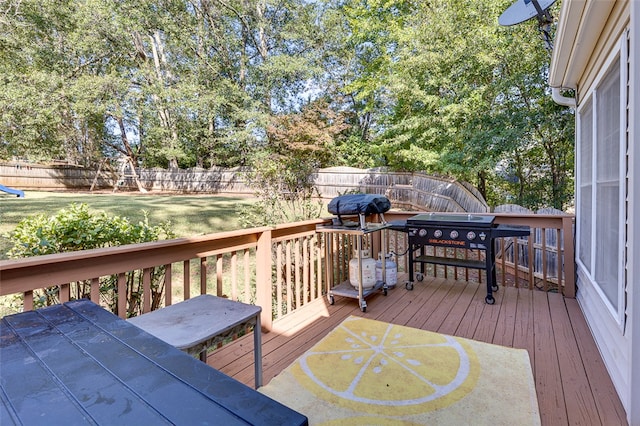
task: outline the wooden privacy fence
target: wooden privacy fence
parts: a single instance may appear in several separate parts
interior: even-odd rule
[[[327,221],[319,219],[270,227],[265,227],[170,240],[41,256],[15,260],[0,261],[0,296],[19,297],[21,302],[20,310],[30,310],[38,306],[39,295],[47,291],[56,293],[57,303],[68,301],[76,294],[75,288],[81,283],[87,290],[84,296],[104,306],[106,298],[115,298],[115,310],[123,319],[131,310],[127,298],[118,295],[128,294],[127,276],[134,271],[142,275],[141,312],[148,312],[153,304],[151,286],[153,274],[160,268],[163,273],[161,301],[157,307],[170,305],[176,301],[207,293],[262,306],[262,325],[269,330],[273,322],[326,295],[326,278],[324,274],[324,240],[316,231],[316,226]],[[549,249],[544,238],[537,250],[556,253],[560,260],[558,271],[539,271],[532,260],[534,245],[533,239],[518,241],[518,247],[528,247],[529,262],[520,263],[522,258],[518,256],[511,262],[505,254],[508,244],[503,242],[504,251],[499,253],[498,284],[549,289],[553,287],[568,297],[575,297],[575,281],[572,225],[574,217],[567,215],[497,215],[496,222],[514,225],[529,225],[534,230],[552,230],[563,240],[558,249]],[[399,271],[407,271],[406,233],[388,230],[389,251],[396,253]],[[475,270],[470,271],[463,268],[439,268],[430,272],[451,279],[482,280]],[[330,268],[337,284],[347,277],[348,250],[344,250],[344,259]],[[389,220],[402,220],[415,214],[407,212],[389,212]],[[103,286],[105,280],[116,280],[112,296],[105,294]],[[479,256],[479,253],[453,252],[452,256]],[[375,253],[380,244],[380,239],[370,241]]]
[[[139,168],[134,172],[120,170],[118,166],[111,168],[101,166],[100,170],[87,169],[71,166],[9,165],[0,163],[0,184],[24,190],[78,190],[101,189],[138,191],[138,181],[144,190],[151,191],[181,193],[219,193],[253,195],[254,191],[248,184],[246,178],[247,168],[175,169],[176,170]],[[322,198],[329,199],[348,192],[360,192],[386,195],[393,202],[395,207],[410,210],[446,211],[453,212],[488,212],[489,208],[480,193],[467,183],[448,178],[437,177],[419,173],[392,172],[384,169],[360,169],[345,167],[318,169],[311,177]]]
[[[393,203],[395,208],[410,210],[418,210],[458,212],[488,212],[489,208],[481,194],[472,186],[467,183],[448,178],[433,176],[422,173],[396,172],[391,172],[385,169],[373,169],[365,170],[347,167],[335,167],[320,170],[314,174],[314,183],[324,198],[332,198],[350,191],[359,191],[367,193],[386,195]]]

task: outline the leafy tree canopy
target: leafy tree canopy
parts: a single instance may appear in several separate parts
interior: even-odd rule
[[[423,0],[320,0],[146,0],[107,2],[96,0],[9,0],[0,2],[0,145],[0,158],[24,157],[34,160],[62,159],[92,167],[105,157],[125,156],[148,167],[195,167],[253,165],[254,158],[286,158],[301,172],[322,166],[384,167],[449,175],[476,185],[491,204],[510,202],[532,207],[553,206],[562,209],[571,203],[573,182],[573,112],[552,103],[547,82],[549,55],[538,35],[535,19],[513,27],[500,27],[496,19],[513,1]]]

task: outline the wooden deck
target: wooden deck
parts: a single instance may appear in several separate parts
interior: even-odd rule
[[[476,283],[426,277],[425,281],[416,283],[413,291],[407,291],[402,284],[390,290],[388,296],[376,294],[367,299],[367,312],[361,312],[355,299],[336,297],[335,305],[329,305],[324,298],[311,303],[299,311],[275,323],[273,332],[263,333],[263,355],[264,383],[266,384],[343,320],[352,315],[513,347],[527,349],[532,363],[541,417],[542,425],[627,425],[626,416],[576,300],[565,298],[558,294],[526,289],[502,288],[496,294],[496,305],[484,304],[485,287]],[[211,353],[207,363],[249,385],[253,386],[253,339],[248,335]],[[495,398],[500,398],[500,390],[496,389]]]

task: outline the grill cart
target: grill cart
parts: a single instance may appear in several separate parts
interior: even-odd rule
[[[390,227],[388,224],[368,223],[365,229],[353,226],[346,225],[317,226],[315,231],[326,234],[325,245],[325,261],[327,293],[328,302],[332,305],[336,302],[334,296],[340,296],[358,299],[360,308],[362,312],[366,312],[367,305],[365,299],[373,293],[381,289],[386,297],[388,291],[388,287],[385,281],[386,273],[386,262],[382,262],[382,280],[378,280],[370,287],[365,288],[363,274],[363,254],[365,238],[371,233],[381,232],[381,241],[382,259],[385,259],[386,237],[384,230]],[[353,236],[355,240],[355,248],[354,252],[357,263],[356,273],[357,287],[353,286],[349,279],[333,287],[333,274],[331,267],[335,264],[334,260],[333,245],[333,237],[337,234]]]
[[[327,297],[330,304],[335,304],[335,296],[349,297],[358,299],[361,312],[366,312],[367,305],[365,300],[368,296],[381,289],[386,297],[388,289],[386,278],[386,236],[383,230],[390,227],[385,220],[383,214],[390,209],[390,202],[386,197],[373,194],[347,194],[332,199],[328,206],[328,211],[335,215],[331,224],[316,227],[317,232],[324,233],[326,237],[325,246],[325,265],[327,281]],[[350,275],[357,275],[333,287],[333,272],[330,267],[336,264],[333,259],[333,237],[339,234],[350,236],[355,239],[355,247],[354,256],[355,268],[350,268]],[[365,238],[375,232],[381,232],[382,280],[375,280],[375,270],[372,284],[364,286],[363,265],[363,255]],[[378,214],[380,223],[369,223],[365,221],[366,215]],[[355,217],[359,221],[347,220],[345,216]]]

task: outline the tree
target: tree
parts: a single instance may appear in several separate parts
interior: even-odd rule
[[[491,204],[509,201],[520,202],[526,206],[553,205],[562,209],[571,198],[571,179],[563,179],[573,167],[571,148],[572,115],[560,107],[552,104],[546,80],[548,56],[532,22],[509,28],[498,27],[496,18],[509,4],[505,1],[470,2],[461,0],[435,0],[427,2],[346,2],[344,7],[351,19],[348,39],[360,52],[357,66],[362,69],[348,87],[359,89],[359,99],[367,99],[370,110],[376,113],[373,143],[380,147],[382,164],[401,170],[418,170],[449,175],[475,184]],[[543,172],[516,179],[497,172],[506,168]],[[509,182],[519,182],[521,187],[515,200],[499,188],[515,189]]]
[[[290,90],[296,90],[314,72],[321,72],[311,61],[315,54],[310,44],[317,43],[313,5],[293,0],[288,2],[201,0],[154,0],[107,2],[92,0],[67,0],[53,3],[34,0],[11,3],[0,24],[0,67],[7,90],[0,96],[2,158],[25,154],[33,159],[61,157],[83,164],[92,164],[98,156],[118,154],[145,161],[148,166],[241,165],[253,150],[265,143],[265,126],[271,113],[284,111]]]
[[[532,20],[511,28],[500,27],[496,20],[511,1],[426,0],[351,0],[310,2],[302,0],[71,0],[52,2],[26,0],[0,2],[0,73],[4,85],[0,97],[0,159],[23,155],[35,160],[62,158],[91,167],[104,157],[123,156],[148,167],[247,166],[256,152],[287,156],[287,150],[304,143],[306,152],[295,149],[291,155],[311,161],[305,164],[327,164],[327,152],[331,152],[332,165],[379,166],[449,175],[475,184],[491,204],[514,201],[530,207],[551,205],[561,208],[570,203],[572,191],[572,112],[551,103],[546,79],[549,59]],[[324,114],[340,117],[343,129],[331,136],[314,128],[307,106],[322,98]]]
[[[318,99],[302,108],[301,112],[274,116],[267,130],[270,142],[269,146],[254,155],[252,166],[252,170],[247,176],[256,190],[257,202],[242,211],[242,222],[245,226],[268,225],[292,222],[319,217],[323,203],[317,200],[319,195],[314,186],[312,177],[315,170],[333,164],[336,142],[348,127],[344,121],[343,116],[331,110],[327,101],[323,99]]]

